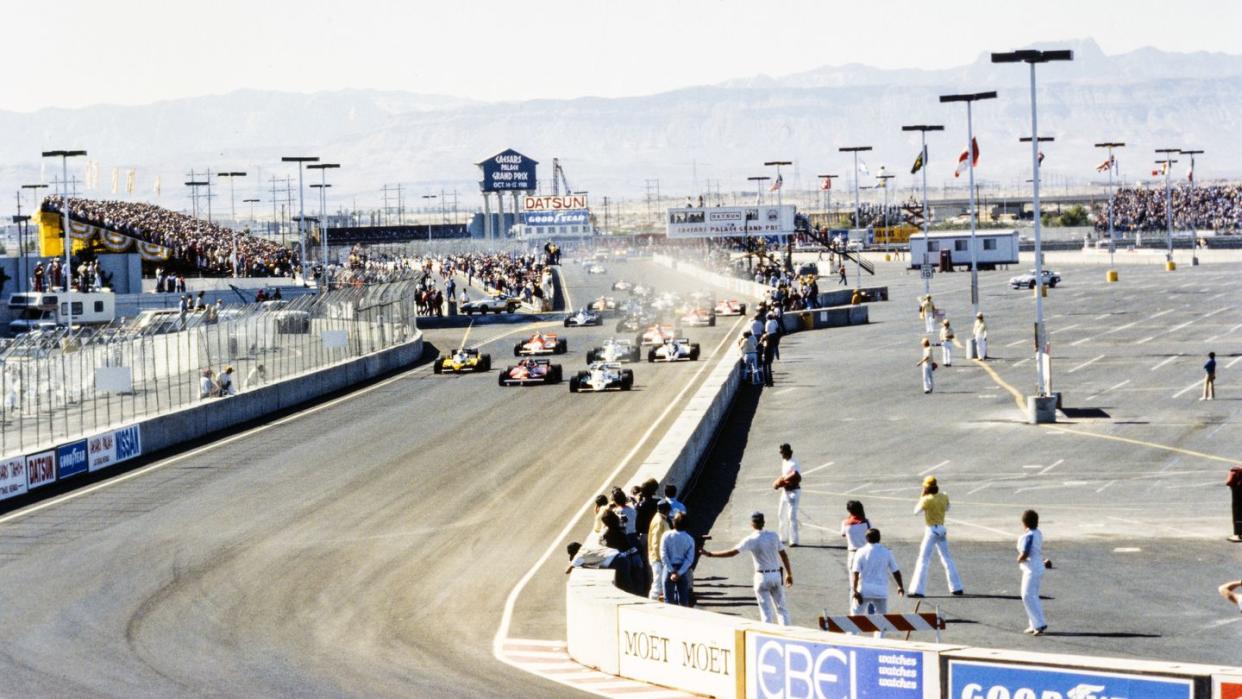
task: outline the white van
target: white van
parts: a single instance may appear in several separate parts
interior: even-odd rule
[[[65,325],[70,316],[74,325],[105,325],[115,321],[115,295],[110,292],[92,292],[86,293],[72,291],[68,292],[31,292],[11,294],[8,304],[14,318],[9,324],[9,331],[14,334],[38,330],[49,330]]]

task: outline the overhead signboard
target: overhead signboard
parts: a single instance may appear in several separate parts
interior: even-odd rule
[[[787,235],[794,232],[795,206],[791,205],[773,206],[682,208],[668,209],[667,214],[667,236],[673,238],[732,237]]]
[[[554,211],[584,209],[589,209],[587,194],[566,195],[552,195],[538,196],[528,195],[523,198],[523,210],[530,212],[537,211]]]
[[[588,224],[590,219],[589,211],[582,209],[577,210],[555,211],[526,211],[521,213],[522,224],[539,226],[574,225]]]
[[[1085,671],[1057,667],[977,662],[949,659],[949,696],[959,699],[1012,699],[1016,697],[1042,697],[1072,699],[1124,697],[1128,699],[1192,699],[1194,683],[1189,679],[1136,674]]]
[[[514,150],[508,149],[476,164],[482,169],[483,178],[480,184],[482,191],[486,193],[512,191],[533,191],[537,188],[536,170],[538,162]]]
[[[852,644],[845,637],[840,641],[746,631],[745,643],[746,661],[746,698],[751,699],[815,699],[821,697],[836,697],[902,699],[920,699],[939,696],[939,678],[935,654],[922,651],[892,649],[867,645]]]

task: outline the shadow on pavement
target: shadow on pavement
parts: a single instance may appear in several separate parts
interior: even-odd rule
[[[761,387],[743,384],[738,389],[733,405],[716,438],[688,489],[684,501],[690,514],[689,528],[692,534],[699,535],[709,534],[717,519],[729,501],[736,485],[743,455],[750,437],[750,428],[755,416],[762,391]],[[774,512],[770,520],[775,521]]]

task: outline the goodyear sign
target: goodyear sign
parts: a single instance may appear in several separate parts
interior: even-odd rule
[[[476,164],[482,171],[483,178],[480,184],[482,192],[532,191],[537,188],[536,170],[538,162],[510,148]]]
[[[1193,685],[1189,679],[1122,673],[1083,671],[1063,668],[949,660],[949,697],[957,699],[1192,699]]]

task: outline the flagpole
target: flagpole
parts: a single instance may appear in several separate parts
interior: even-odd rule
[[[1187,208],[1190,212],[1190,228],[1192,235],[1192,264],[1197,264],[1198,260],[1197,255],[1197,243],[1198,239],[1193,207],[1194,203],[1194,189],[1195,185],[1194,178],[1195,156],[1199,154],[1203,154],[1204,150],[1181,150],[1181,155],[1188,155],[1190,158],[1190,169],[1188,175],[1188,181],[1189,187]]]
[[[977,216],[974,177],[974,162],[976,153],[973,132],[973,101],[996,98],[996,91],[991,92],[956,95],[941,95],[940,102],[949,102],[962,101],[967,104],[967,114],[968,136],[966,153],[969,176],[968,181],[969,197],[971,281],[971,295],[973,315],[977,316],[979,312],[979,297],[976,240],[976,220]]]
[[[1107,148],[1108,158],[1106,162],[1109,176],[1108,231],[1109,236],[1110,272],[1115,272],[1114,256],[1115,252],[1115,193],[1116,189],[1115,182],[1115,171],[1117,167],[1113,149],[1126,146],[1124,142],[1106,142],[1094,144],[1096,148]],[[1110,275],[1110,281],[1115,278],[1115,274]]]
[[[902,131],[919,131],[921,135],[920,169],[922,173],[922,207],[923,229],[925,244],[922,265],[930,264],[926,243],[929,239],[930,231],[930,221],[928,207],[927,184],[928,154],[927,150],[926,135],[927,131],[944,131],[944,125],[920,125],[902,126]],[[924,276],[925,295],[930,295],[930,276]]]
[[[1162,164],[1166,194],[1166,236],[1167,240],[1166,271],[1173,271],[1173,232],[1171,186],[1169,174],[1171,169],[1171,165],[1179,161],[1171,159],[1172,153],[1179,153],[1181,149],[1173,148],[1156,149],[1156,153],[1164,154],[1165,160],[1156,162]]]

